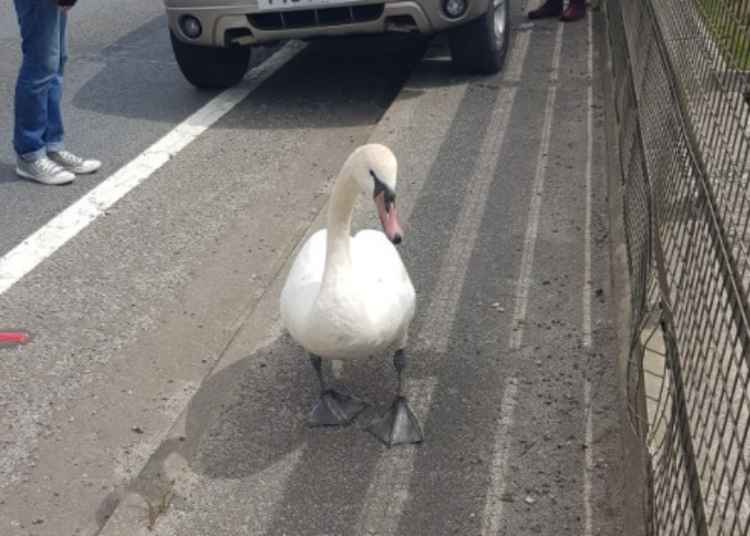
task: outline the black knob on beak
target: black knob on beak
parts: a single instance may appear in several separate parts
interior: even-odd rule
[[[396,234],[392,239],[392,243],[396,245],[400,244],[402,240],[402,236],[400,234]]]

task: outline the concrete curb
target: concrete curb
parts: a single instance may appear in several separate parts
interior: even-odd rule
[[[604,72],[602,79],[605,104],[606,166],[608,181],[609,225],[610,232],[609,251],[611,272],[610,291],[610,319],[614,327],[617,338],[617,368],[621,407],[623,467],[642,468],[642,471],[627,472],[622,478],[623,534],[629,536],[645,536],[647,532],[647,521],[644,508],[646,487],[648,482],[646,472],[648,462],[642,440],[631,425],[628,396],[627,371],[630,358],[630,328],[631,322],[629,273],[623,213],[623,185],[617,133],[619,127],[616,114],[610,44],[608,38],[608,27],[599,33],[601,41],[598,46],[607,53],[601,56],[599,68]],[[602,12],[601,24],[608,26],[606,7]]]

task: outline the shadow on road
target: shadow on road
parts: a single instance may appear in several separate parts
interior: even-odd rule
[[[341,381],[336,383],[326,362],[326,374],[333,384],[343,386],[371,404],[349,427],[311,428],[306,425],[307,416],[319,395],[317,379],[302,349],[286,334],[270,344],[206,378],[186,409],[184,436],[168,438],[160,445],[142,472],[124,488],[111,493],[101,502],[97,515],[98,525],[103,526],[125,493],[135,493],[155,504],[169,486],[167,464],[175,454],[187,463],[193,473],[214,481],[245,479],[262,472],[304,445],[301,465],[312,465],[316,468],[294,476],[303,479],[323,473],[360,483],[362,494],[369,480],[368,473],[377,461],[384,447],[373,437],[361,428],[385,408],[396,389],[395,375],[388,356],[371,357],[353,367],[347,367]],[[348,470],[362,474],[341,476],[346,470],[339,464],[353,452],[357,452],[358,464],[351,464]],[[302,482],[296,491],[301,492],[307,487]]]
[[[251,123],[237,124],[237,128],[326,128],[374,124],[381,115],[368,112],[385,108],[397,94],[414,67],[422,58],[429,43],[425,38],[398,35],[344,37],[311,41],[304,50],[249,96],[241,107],[256,109],[261,115]],[[85,59],[104,63],[104,67],[74,95],[73,103],[79,108],[109,115],[163,122],[178,122],[184,118],[185,110],[194,110],[215,96],[218,92],[197,90],[183,78],[173,57],[165,17],[160,16],[122,38],[96,55]],[[435,84],[456,82],[449,62],[429,60],[435,64]],[[280,46],[254,47],[250,68],[265,62]],[[290,117],[289,121],[280,123],[272,119],[279,116]]]
[[[0,162],[0,184],[5,183],[18,182],[16,181],[22,180],[15,174],[15,165],[1,161]]]
[[[173,58],[167,25],[166,16],[159,16],[126,35],[102,50],[85,56],[74,57],[74,61],[87,61],[102,65],[99,71],[73,96],[73,104],[78,108],[107,115],[172,123],[180,122],[189,113],[209,101],[217,92],[198,92],[187,86]]]

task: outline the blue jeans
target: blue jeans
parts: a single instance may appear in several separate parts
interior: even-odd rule
[[[23,58],[16,86],[15,107],[14,149],[23,160],[35,160],[46,155],[47,151],[62,151],[64,133],[61,106],[63,71],[67,56],[65,38],[67,17],[54,0],[14,0],[21,33]]]

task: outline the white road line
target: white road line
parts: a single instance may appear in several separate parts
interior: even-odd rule
[[[491,485],[486,497],[481,532],[482,536],[497,536],[500,532],[500,522],[502,518],[504,506],[503,496],[506,489],[506,471],[511,439],[511,431],[514,421],[514,415],[517,402],[517,380],[509,377],[505,382],[503,398],[501,402],[501,411],[495,436],[495,449],[491,469]]]
[[[356,534],[360,535],[371,534],[386,536],[396,534],[404,506],[408,499],[410,482],[415,458],[418,447],[413,445],[386,450],[381,457],[374,471],[374,477],[370,483],[359,518]],[[435,377],[410,382],[408,393],[410,406],[421,423],[428,412],[437,382]]]
[[[151,176],[173,157],[241,102],[260,85],[303,49],[305,45],[297,42],[293,42],[286,45],[261,65],[251,70],[244,82],[223,92],[218,95],[134,159],[102,182],[82,198],[56,216],[0,259],[0,296],[4,293],[132,190]]]
[[[586,447],[585,451],[583,500],[584,504],[584,529],[583,536],[592,536],[592,524],[593,520],[591,499],[592,491],[593,451],[593,432],[592,413],[591,384],[587,377],[584,384],[584,406],[586,414],[585,441]]]
[[[510,347],[515,350],[519,349],[522,343],[528,304],[528,296],[534,259],[535,248],[538,232],[539,219],[545,181],[552,124],[556,99],[556,85],[559,68],[563,25],[559,25],[558,28],[553,56],[553,70],[551,74],[545,109],[544,124],[537,162],[537,166],[534,181],[532,186],[527,227],[525,237],[519,277],[516,288],[513,321],[513,329],[510,339]]]
[[[506,82],[520,82],[530,41],[531,32],[526,32],[517,32],[515,36],[510,54],[501,79]]]
[[[593,149],[593,19],[590,10],[587,10],[588,26],[588,56],[587,60],[588,76],[587,101],[587,156],[585,176],[586,183],[585,240],[585,257],[583,299],[583,324],[584,348],[590,348],[592,344],[591,305],[591,281],[592,265],[591,256],[591,218],[592,196],[591,188]],[[590,381],[586,377],[584,385],[584,406],[586,413],[585,438],[587,448],[585,452],[583,501],[584,505],[584,531],[583,536],[592,536],[592,529],[593,517],[591,500],[593,461],[593,434],[591,388]]]
[[[500,92],[487,128],[479,155],[479,163],[475,172],[467,181],[469,185],[461,211],[447,250],[451,254],[444,256],[430,304],[426,311],[424,326],[429,327],[428,347],[432,351],[442,353],[447,350],[452,319],[449,313],[456,310],[468,269],[470,257],[475,248],[489,195],[490,187],[494,184],[499,160],[498,156],[504,141],[515,99],[517,88],[509,88]],[[521,34],[515,43],[508,65],[508,71],[511,75],[519,77],[528,51],[529,41],[527,32]],[[504,75],[503,80],[508,80]]]
[[[582,305],[582,325],[584,348],[590,348],[592,343],[591,303],[592,273],[591,215],[592,211],[592,192],[591,188],[593,151],[593,42],[592,19],[589,9],[588,17],[588,59],[587,118],[587,156],[585,172],[585,226],[584,249],[584,275]]]
[[[335,359],[337,360],[331,360],[331,370],[333,378],[339,380],[341,379],[343,373],[343,369],[344,365],[342,360]]]

